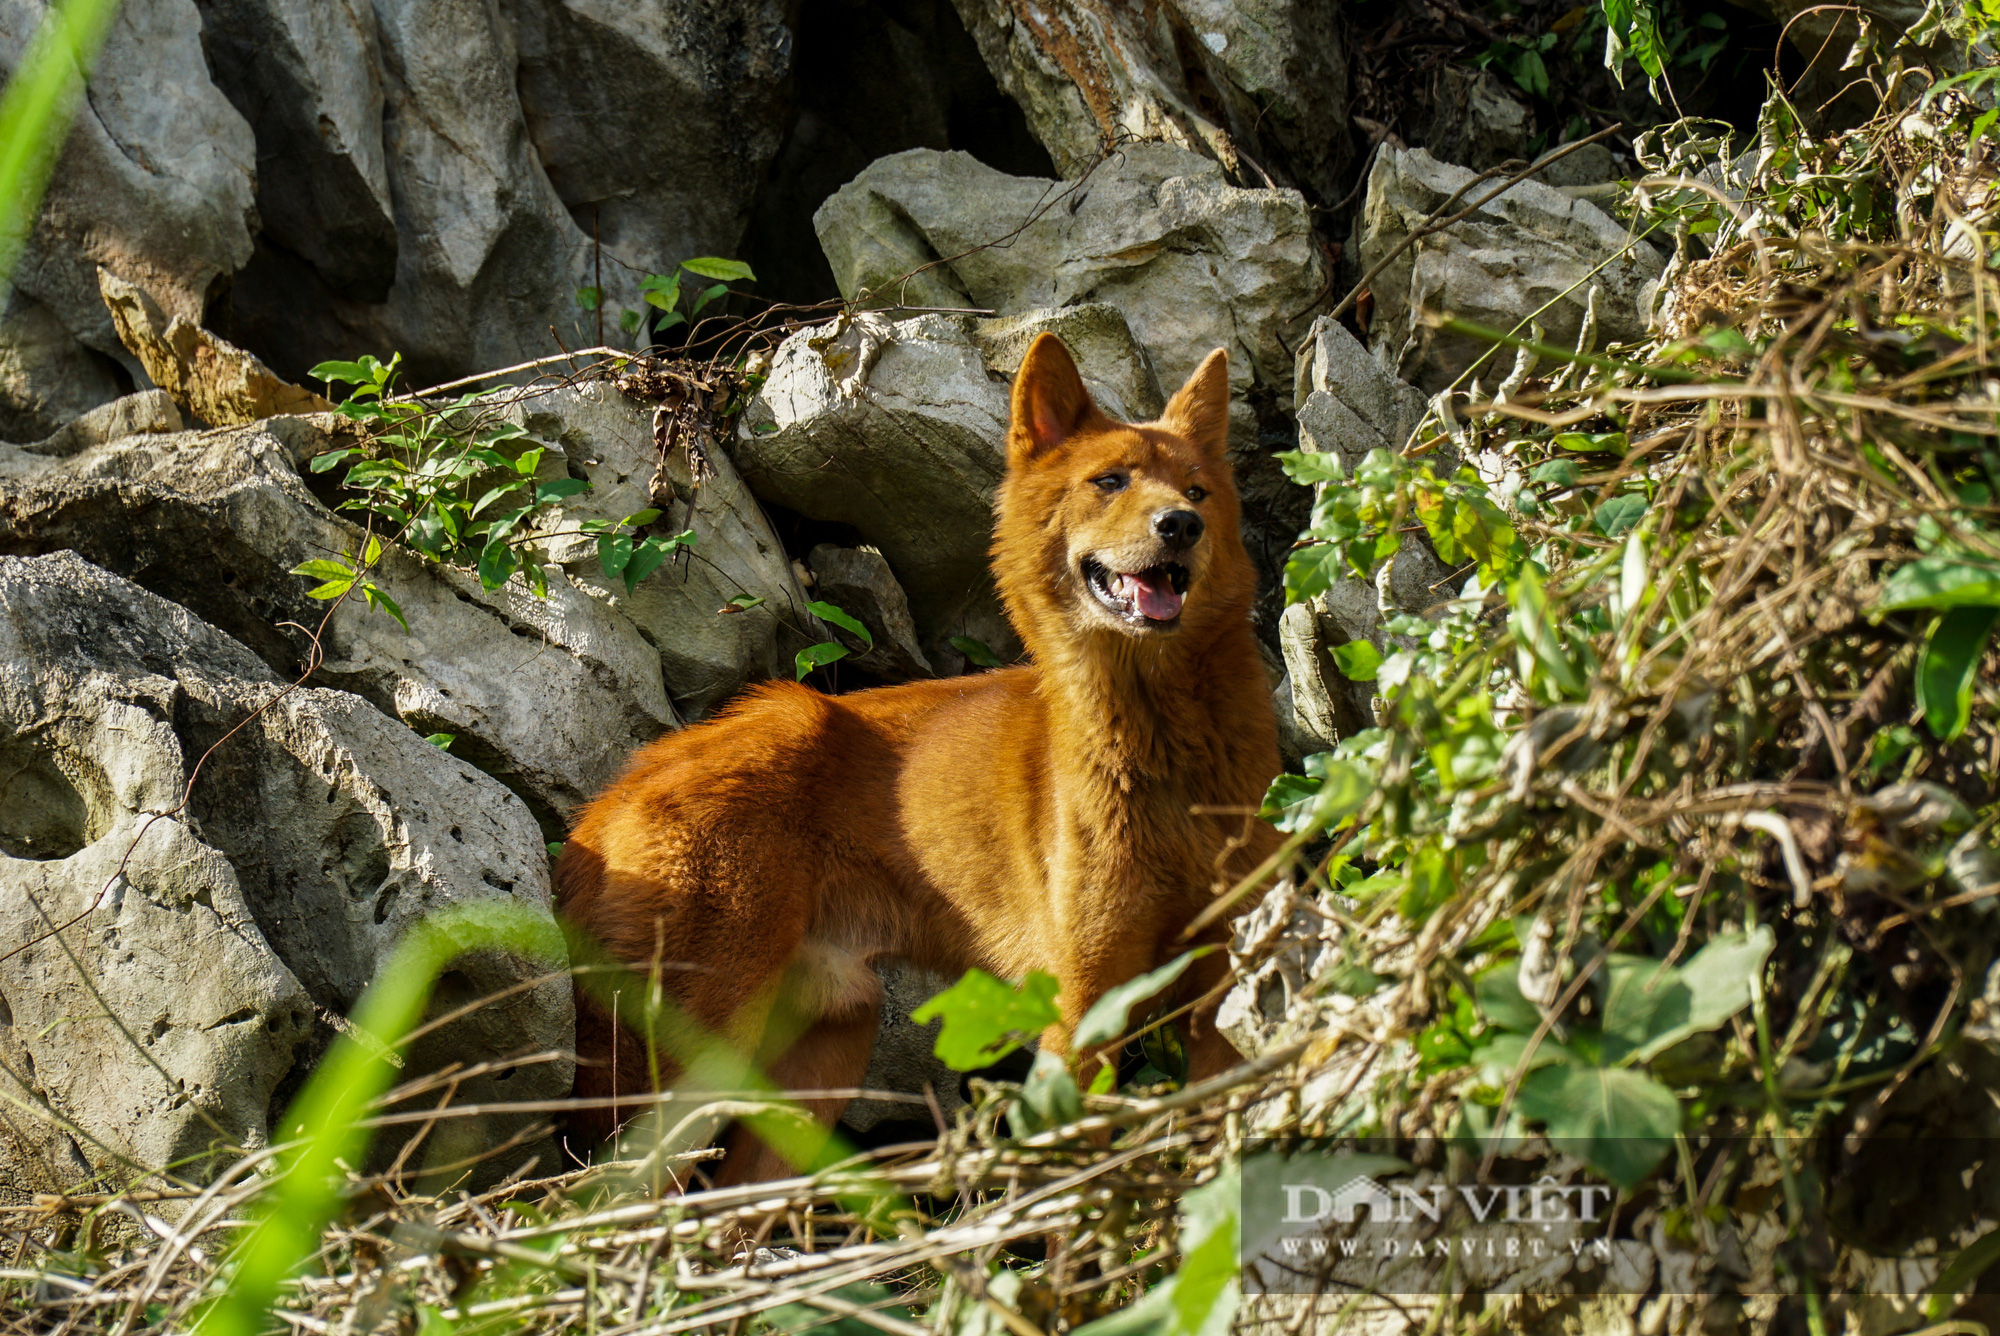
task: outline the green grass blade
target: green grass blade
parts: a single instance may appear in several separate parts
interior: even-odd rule
[[[118,9],[118,0],[63,0],[50,8],[0,97],[0,293],[7,289],[83,91],[85,73],[92,67]]]

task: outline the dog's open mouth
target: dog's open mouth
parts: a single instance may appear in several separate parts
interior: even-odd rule
[[[1090,591],[1107,610],[1120,619],[1137,626],[1159,626],[1173,623],[1180,615],[1190,580],[1188,569],[1177,563],[1164,563],[1136,572],[1113,572],[1093,558],[1085,557],[1082,563],[1082,572]]]

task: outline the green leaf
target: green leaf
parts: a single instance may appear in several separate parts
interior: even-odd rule
[[[1382,661],[1380,653],[1370,641],[1358,640],[1334,648],[1331,652],[1341,673],[1351,681],[1365,682],[1375,680]]]
[[[537,488],[535,494],[536,504],[544,505],[556,502],[589,490],[592,486],[588,481],[567,477],[563,477],[546,482]]]
[[[326,472],[355,455],[356,451],[352,449],[342,449],[322,453],[312,458],[308,466],[311,472],[318,473]]]
[[[1665,1157],[1681,1124],[1681,1106],[1671,1090],[1644,1073],[1626,1068],[1604,1068],[1557,1064],[1536,1069],[1523,1078],[1517,1094],[1517,1109],[1524,1117],[1544,1123],[1552,1143],[1559,1149],[1579,1156],[1618,1186],[1629,1191],[1637,1187]]]
[[[441,749],[448,749],[456,740],[456,733],[439,732],[424,736],[423,740],[427,743]]]
[[[1009,1114],[1015,1136],[1027,1136],[1048,1128],[1061,1126],[1076,1121],[1083,1113],[1080,1093],[1073,1076],[1060,1056],[1050,1051],[1037,1052],[1029,1076],[1022,1086],[1020,1098],[1013,1103]]]
[[[1292,481],[1304,485],[1342,482],[1346,475],[1336,454],[1296,451],[1276,452],[1273,456],[1281,465]]]
[[[658,320],[654,328],[654,333],[660,333],[686,322],[687,318],[683,313],[676,311],[669,313]]]
[[[1535,663],[1544,669],[1563,695],[1580,695],[1583,691],[1583,680],[1551,615],[1539,576],[1531,563],[1524,565],[1509,590],[1512,613],[1512,629],[1518,651],[1525,661],[1521,666],[1522,676],[1532,681]]]
[[[591,286],[580,286],[575,291],[575,299],[578,306],[587,311],[597,311],[602,304],[603,294],[602,288]]]
[[[1982,1234],[1955,1255],[1926,1293],[1924,1315],[1929,1321],[1938,1322],[1947,1317],[1956,1305],[1958,1295],[1975,1289],[1979,1277],[2000,1260],[2000,1227],[1995,1227]]]
[[[371,582],[361,585],[362,593],[369,606],[380,610],[391,616],[407,634],[409,630],[408,622],[398,603],[389,595]]]
[[[616,533],[601,535],[596,541],[602,569],[607,578],[618,578],[630,563],[634,546],[634,537],[629,534]]]
[[[1549,1036],[1545,1036],[1529,1056],[1527,1049],[1528,1041],[1532,1037],[1533,1026],[1524,1031],[1499,1033],[1472,1055],[1477,1062],[1482,1082],[1503,1089],[1526,1057],[1527,1070],[1531,1072],[1551,1065],[1579,1063],[1580,1059],[1572,1052]]]
[[[637,332],[643,319],[642,312],[631,308],[625,308],[621,311],[620,324],[622,330],[629,335]]]
[[[512,467],[524,478],[532,478],[539,468],[545,452],[544,448],[538,446],[525,451],[513,461]]]
[[[290,573],[323,580],[347,578],[351,580],[357,574],[350,565],[344,561],[327,559],[315,559],[303,563],[293,568]]]
[[[1558,448],[1581,453],[1611,453],[1623,455],[1628,447],[1627,433],[1615,431],[1598,433],[1564,432],[1554,435],[1550,443]]]
[[[1649,958],[1612,953],[1599,966],[1599,973],[1606,981],[1606,998],[1601,1030],[1601,1061],[1608,1066],[1639,1058],[1649,1043],[1664,1035],[1692,1033],[1688,1028],[1692,1007],[1692,994],[1671,966]]]
[[[1567,459],[1551,459],[1536,467],[1529,475],[1530,482],[1562,487],[1577,486],[1581,473],[1576,461]]]
[[[1133,1006],[1154,996],[1176,980],[1194,960],[1211,952],[1214,947],[1202,947],[1185,952],[1163,966],[1109,989],[1083,1016],[1078,1024],[1073,1043],[1080,1050],[1102,1044],[1125,1033],[1128,1027],[1129,1014]]]
[[[957,984],[931,998],[911,1014],[912,1021],[920,1025],[941,1018],[943,1023],[934,1047],[935,1055],[956,1071],[969,1071],[989,1065],[1019,1046],[1023,1038],[1033,1038],[1061,1018],[1055,1002],[1059,984],[1053,975],[1038,971],[1030,973],[1018,988],[1013,988],[983,970],[969,969]]]
[[[482,551],[478,563],[478,573],[483,587],[489,591],[497,589],[504,585],[517,568],[519,563],[518,555],[504,539],[496,539],[488,542]]]
[[[978,668],[996,668],[1002,666],[1002,661],[984,642],[968,636],[954,636],[949,638],[947,643]]]
[[[648,274],[641,282],[642,299],[649,304],[669,313],[678,305],[682,277],[677,269],[671,276]]]
[[[471,507],[469,513],[473,516],[479,516],[489,505],[529,486],[528,480],[517,479],[492,488],[482,495]]]
[[[1361,811],[1375,791],[1373,778],[1364,767],[1325,752],[1306,757],[1307,776],[1280,775],[1273,781],[1262,802],[1259,815],[1283,831],[1294,833],[1316,826],[1325,827]]]
[[[631,558],[623,571],[628,593],[635,589],[638,583],[660,566],[668,557],[692,541],[692,533],[671,536],[657,535],[646,539],[636,545]]]
[[[1507,961],[1491,969],[1476,981],[1474,993],[1479,1011],[1491,1025],[1525,1035],[1533,1032],[1540,1024],[1541,1016],[1537,1008],[1521,994],[1518,982],[1518,961]]]
[[[749,610],[762,605],[766,601],[763,597],[747,594],[739,594],[730,598],[718,612],[725,613],[735,613]]]
[[[693,313],[698,315],[704,307],[728,292],[728,287],[726,283],[718,283],[706,289],[697,297],[693,307]]]
[[[361,385],[370,383],[372,379],[368,368],[358,362],[344,361],[325,361],[314,366],[307,373],[308,377],[332,384],[338,382]]]
[[[873,636],[861,622],[836,605],[822,601],[815,601],[808,604],[809,610],[821,619],[849,632],[859,638],[868,649],[873,650]]]
[[[1897,569],[1884,582],[1881,600],[1874,611],[1881,613],[1915,609],[1941,609],[1972,606],[2000,608],[2000,564],[1952,556],[1936,555],[1922,557]]]
[[[1314,543],[1293,551],[1286,561],[1284,580],[1287,604],[1299,603],[1327,590],[1333,582],[1346,574],[1343,545],[1331,543]]]
[[[1968,726],[1973,683],[1996,621],[2000,621],[2000,607],[1964,606],[1950,608],[1937,618],[1927,636],[1918,660],[1916,675],[1916,697],[1929,731],[1944,741],[1954,741]]]
[[[1279,830],[1291,833],[1304,829],[1310,824],[1312,812],[1321,788],[1321,782],[1301,775],[1280,774],[1270,784],[1260,806],[1260,816],[1274,824]]]
[[[645,508],[617,522],[619,527],[625,527],[638,528],[651,523],[660,517],[661,511],[655,508]]]
[[[800,650],[795,657],[796,680],[801,680],[812,671],[847,657],[849,652],[847,648],[834,642],[821,642]]]
[[[1198,1243],[1184,1245],[1181,1265],[1175,1277],[1172,1305],[1176,1321],[1173,1330],[1193,1336],[1219,1335],[1231,1329],[1239,1301],[1239,1262],[1237,1252],[1240,1218],[1232,1203],[1227,1216]]]
[[[335,599],[346,593],[354,585],[354,577],[348,576],[320,584],[307,592],[307,597],[323,601]]]
[[[1650,505],[1644,496],[1636,493],[1626,493],[1609,499],[1598,506],[1593,513],[1593,525],[1608,538],[1619,538],[1638,525]]]
[[[1759,925],[1749,934],[1727,933],[1714,937],[1678,970],[1679,979],[1689,990],[1690,1004],[1684,1031],[1655,1034],[1634,1057],[1646,1061],[1693,1033],[1715,1029],[1751,1003],[1751,980],[1760,975],[1774,947],[1775,937],[1769,925]]]
[[[749,265],[739,261],[714,257],[700,257],[683,261],[681,267],[703,277],[728,282],[744,280],[754,281],[755,277]]]

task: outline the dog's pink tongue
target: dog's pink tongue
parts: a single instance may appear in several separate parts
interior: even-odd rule
[[[1135,599],[1139,610],[1148,619],[1162,621],[1174,619],[1180,613],[1184,595],[1174,590],[1166,572],[1157,568],[1149,571],[1120,575],[1127,594]]]

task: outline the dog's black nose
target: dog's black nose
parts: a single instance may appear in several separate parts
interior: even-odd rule
[[[1201,536],[1205,529],[1205,521],[1195,512],[1181,507],[1158,512],[1153,518],[1153,527],[1156,534],[1171,546],[1183,550],[1192,546]]]

